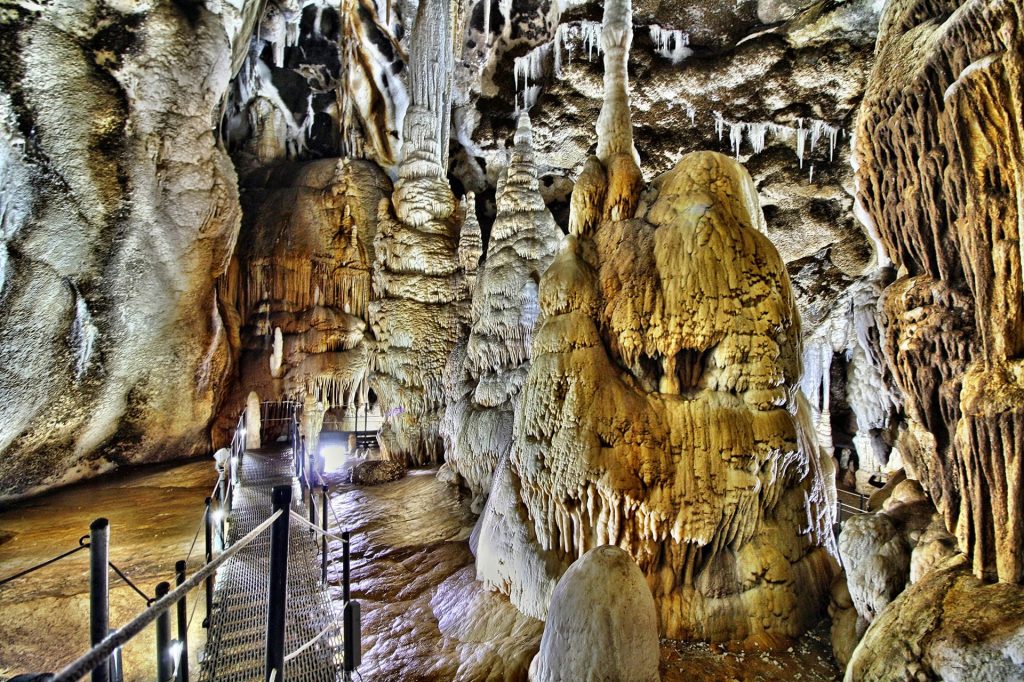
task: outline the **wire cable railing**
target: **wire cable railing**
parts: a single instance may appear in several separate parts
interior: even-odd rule
[[[328,530],[328,509],[340,527],[340,522],[315,467],[306,465],[307,454],[302,440],[297,403],[285,401],[276,405],[265,403],[260,408],[271,419],[287,419],[294,468],[292,481],[298,480],[309,493],[310,521],[290,508],[291,484],[274,487],[273,513],[240,538],[229,544],[225,526],[235,493],[245,449],[246,423],[244,413],[240,416],[226,457],[217,452],[217,480],[205,501],[203,513],[185,559],[175,563],[175,589],[166,581],[157,585],[155,597],[148,595],[126,572],[109,560],[109,524],[106,519],[97,519],[75,547],[0,580],[0,587],[88,549],[90,556],[90,635],[93,647],[51,678],[55,682],[74,681],[91,672],[92,682],[121,682],[123,675],[119,648],[152,624],[156,623],[158,682],[189,682],[188,640],[201,600],[195,599],[189,614],[186,595],[201,584],[205,584],[206,617],[202,626],[210,628],[214,609],[214,581],[219,569],[266,530],[272,527],[269,607],[272,614],[266,624],[266,678],[284,682],[284,663],[294,660],[329,635],[334,641],[340,629],[343,637],[345,680],[359,663],[359,605],[349,599],[349,559],[347,531],[339,535]],[[328,537],[344,542],[344,621],[340,627],[334,617],[284,657],[284,617],[287,593],[279,576],[287,573],[288,551],[288,524],[293,521],[300,522],[322,537],[321,576],[325,585],[327,578]],[[109,570],[146,601],[147,608],[123,627],[109,629]],[[185,573],[205,527],[205,553],[202,564],[189,577]],[[170,610],[177,605],[177,640],[171,640]],[[311,481],[321,483],[321,501],[317,506]],[[321,517],[322,526],[316,526],[317,515]]]
[[[116,649],[121,647],[167,611],[207,578],[215,573],[217,569],[267,529],[282,515],[283,511],[278,510],[248,534],[193,574],[173,590],[157,599],[150,607],[124,626],[110,633],[91,649],[61,670],[50,682],[74,682],[105,663]]]

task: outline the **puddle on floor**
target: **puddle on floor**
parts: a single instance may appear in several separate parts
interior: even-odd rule
[[[212,459],[188,463],[142,468],[75,485],[12,505],[0,513],[0,564],[0,580],[75,547],[94,519],[105,516],[110,522],[110,560],[150,596],[160,581],[174,582],[174,563],[186,557],[202,519],[204,498],[209,495],[216,479]],[[61,561],[0,587],[0,679],[26,672],[51,672],[59,669],[89,649],[88,550],[83,550]],[[127,682],[151,680],[155,677],[155,634],[152,625],[124,648],[123,657]],[[145,600],[111,573],[110,584],[111,627],[121,626],[146,608]],[[204,639],[201,622],[205,614],[201,589],[190,593],[189,612],[197,605],[190,632],[190,649],[193,663]],[[200,534],[188,566],[190,571],[203,563],[203,538]],[[172,637],[176,630],[176,621],[172,618]]]

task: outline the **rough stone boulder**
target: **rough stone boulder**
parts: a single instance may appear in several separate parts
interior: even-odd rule
[[[371,460],[358,463],[351,471],[351,483],[357,485],[372,486],[397,480],[406,474],[406,469],[398,462],[382,460]]]
[[[531,665],[529,679],[533,682],[587,682],[601,680],[615,680],[619,682],[655,682],[660,679],[658,670],[660,654],[656,611],[651,593],[643,574],[627,553],[618,547],[604,546],[592,549],[571,566],[559,581],[553,595],[539,650]]]
[[[894,682],[912,679],[964,682],[979,680],[1006,682],[1024,679],[1024,590],[1021,586],[1003,583],[985,585],[971,574],[969,561],[962,555],[947,562],[910,587],[874,620],[853,654],[846,672],[846,682]]]

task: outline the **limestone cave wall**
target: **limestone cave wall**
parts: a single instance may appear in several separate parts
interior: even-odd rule
[[[121,464],[158,461],[210,451],[209,423],[220,401],[231,370],[228,336],[214,281],[226,269],[235,245],[240,216],[236,172],[213,127],[232,76],[232,62],[258,19],[258,3],[206,5],[165,1],[145,3],[93,2],[9,3],[0,11],[0,130],[0,174],[3,178],[0,263],[0,496],[20,495],[95,474]]]

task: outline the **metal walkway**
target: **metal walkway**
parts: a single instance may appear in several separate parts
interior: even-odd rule
[[[214,595],[214,604],[200,676],[203,682],[251,682],[264,679],[270,562],[270,533],[264,533],[218,571]],[[320,580],[320,568],[315,540],[306,526],[291,517],[289,528],[289,557],[287,577],[286,654],[291,654],[329,628],[328,632],[286,664],[285,675],[288,682],[333,682],[344,679],[341,627],[336,618],[328,595]],[[303,497],[294,470],[291,450],[286,447],[275,450],[246,451],[240,465],[229,518],[228,547],[272,515],[271,491],[274,486],[292,483],[292,509],[304,515]]]

